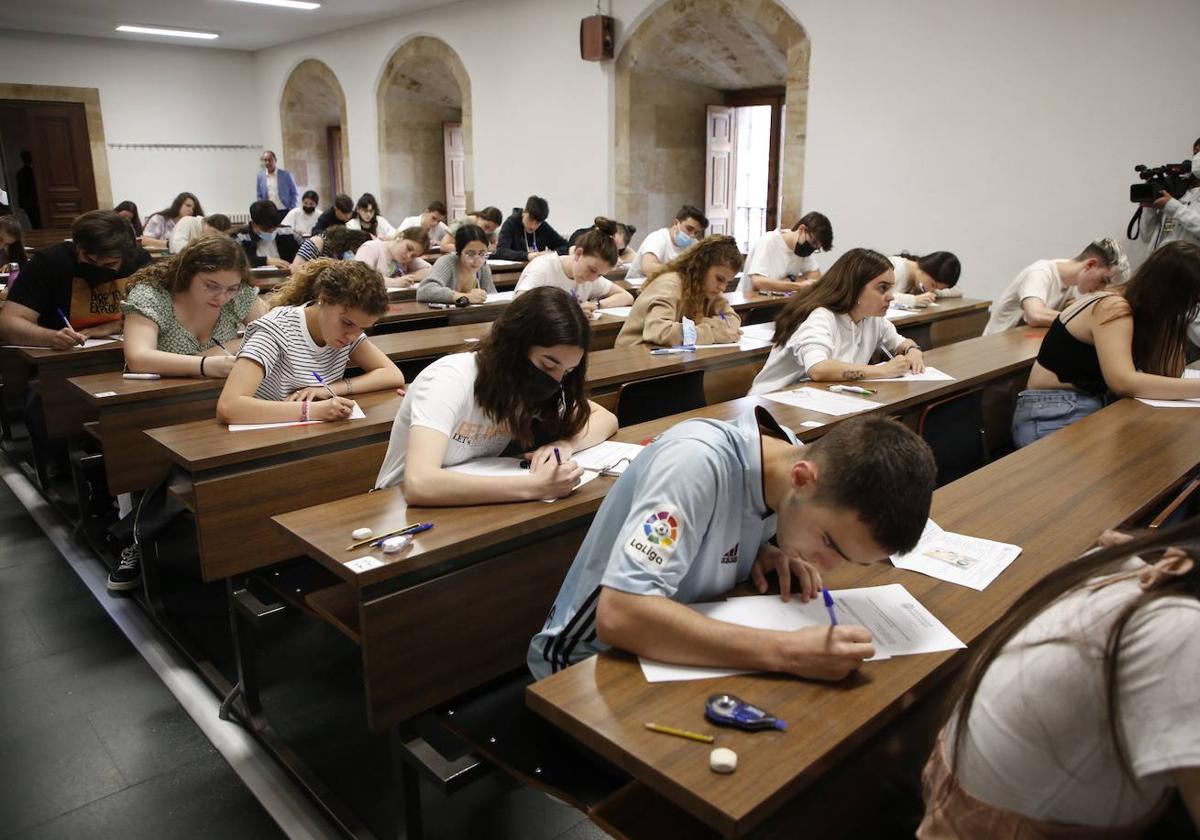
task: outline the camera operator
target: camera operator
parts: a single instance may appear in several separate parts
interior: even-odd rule
[[[1165,189],[1153,202],[1143,204],[1140,238],[1154,249],[1168,242],[1182,240],[1200,245],[1200,138],[1193,145],[1192,177],[1191,186],[1180,199],[1173,198]]]

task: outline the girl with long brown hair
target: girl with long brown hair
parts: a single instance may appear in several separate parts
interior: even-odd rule
[[[125,316],[124,349],[126,364],[130,372],[192,377],[221,378],[228,376],[241,343],[237,327],[250,323],[268,311],[250,280],[248,263],[242,248],[226,236],[207,236],[195,240],[179,254],[151,263],[132,276],[126,298],[120,305]]]
[[[375,485],[381,488],[403,483],[408,503],[425,505],[474,504],[556,498],[570,494],[583,472],[572,459],[574,453],[607,439],[617,430],[616,419],[610,412],[588,400],[586,384],[587,353],[591,339],[589,321],[576,302],[560,289],[541,287],[527,292],[507,307],[477,351],[444,356],[423,370],[409,389],[395,419],[388,450]],[[471,460],[498,455],[514,445],[530,459],[529,476],[502,480],[445,469]]]
[[[885,315],[893,295],[894,278],[892,264],[886,256],[871,249],[855,248],[842,255],[819,282],[801,292],[788,303],[776,321],[772,352],[751,387],[750,394],[770,393],[803,381],[848,381],[901,376],[911,370],[917,372],[925,370],[920,349],[915,342],[900,335]],[[870,365],[870,358],[882,348],[892,358]]]
[[[1163,399],[1200,399],[1200,379],[1180,379],[1186,362],[1187,329],[1200,307],[1200,246],[1177,240],[1161,247],[1149,256],[1121,292],[1101,292],[1087,297],[1062,312],[1050,325],[1024,390],[1019,394],[1013,418],[1013,438],[1020,448],[1103,407],[1109,396]]]
[[[141,237],[141,245],[146,248],[167,248],[174,227],[181,218],[192,216],[204,216],[204,212],[198,199],[192,192],[181,192],[175,198],[170,206],[150,215],[146,220]]]
[[[616,221],[603,217],[595,217],[594,226],[576,240],[569,255],[547,254],[532,260],[522,272],[515,289],[517,298],[531,289],[543,286],[552,286],[563,290],[579,303],[586,314],[591,315],[597,309],[627,306],[633,302],[632,295],[602,275],[614,268],[619,257],[619,251],[614,238],[618,229]]]
[[[1102,536],[1100,548],[1051,573],[1014,606],[973,655],[954,693],[952,711],[925,770],[926,817],[916,835],[923,840],[994,837],[1027,838],[1131,838],[1144,836],[1173,790],[1178,790],[1196,825],[1200,826],[1200,608],[1200,520],[1195,520],[1135,539],[1111,531]]]
[[[656,346],[701,345],[735,342],[740,338],[740,319],[724,296],[725,290],[742,265],[742,256],[732,236],[714,235],[705,238],[683,251],[679,256],[656,269],[645,282],[614,344],[619,347],[641,344]]]

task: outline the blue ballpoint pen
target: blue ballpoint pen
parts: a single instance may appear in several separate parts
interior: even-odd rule
[[[553,450],[557,465],[561,466],[562,462],[559,448],[555,447]]]
[[[831,626],[837,626],[838,622],[833,598],[827,587],[822,586],[822,595],[830,620]]]
[[[55,310],[62,320],[66,328],[74,332],[77,332],[62,309],[60,308]],[[79,346],[83,346],[82,344]]]
[[[411,535],[413,536],[431,529],[434,527],[434,523],[427,522],[409,526],[392,533],[386,534],[376,539],[368,544],[372,547],[376,547],[381,545],[387,539],[394,537]]]
[[[313,371],[312,375],[316,380],[319,384],[327,390],[331,396],[336,398],[336,393],[332,391],[329,385],[326,384],[321,376],[317,372]]]

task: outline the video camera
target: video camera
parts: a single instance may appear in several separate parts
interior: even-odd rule
[[[1186,160],[1180,163],[1173,163],[1153,168],[1142,165],[1134,166],[1142,182],[1130,186],[1130,201],[1139,204],[1148,204],[1161,197],[1161,192],[1165,191],[1178,200],[1192,187],[1192,160]]]

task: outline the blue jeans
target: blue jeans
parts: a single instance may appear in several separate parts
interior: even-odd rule
[[[1013,439],[1017,448],[1021,448],[1047,435],[1081,419],[1102,408],[1106,402],[1103,395],[1088,395],[1074,390],[1021,390],[1017,399],[1012,424]]]

